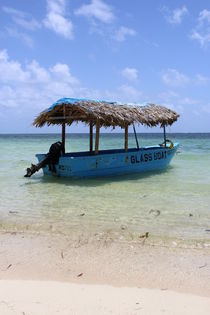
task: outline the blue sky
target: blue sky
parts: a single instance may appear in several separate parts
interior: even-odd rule
[[[31,125],[33,118],[41,111],[52,104],[56,100],[62,97],[82,97],[130,102],[152,102],[162,104],[174,109],[181,114],[180,121],[168,129],[172,132],[210,132],[210,2],[205,0],[199,1],[161,1],[149,0],[145,1],[133,0],[41,0],[37,1],[19,0],[0,0],[0,133],[57,132],[56,128],[35,129]],[[81,132],[85,130],[83,126],[71,126],[70,131]],[[155,131],[139,127],[137,131]]]

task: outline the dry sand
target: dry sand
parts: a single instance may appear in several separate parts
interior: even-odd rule
[[[0,315],[64,315],[101,315],[105,314],[122,315],[133,315],[137,314],[146,315],[158,315],[162,314],[173,315],[209,315],[210,311],[210,298],[196,296],[178,293],[170,291],[166,291],[147,289],[121,287],[117,288],[105,285],[98,285],[76,284],[47,281],[43,282],[39,281],[16,281],[0,280]]]
[[[0,233],[0,315],[20,314],[24,315],[85,314],[143,314],[153,315],[164,314],[169,314],[201,315],[210,314],[210,249],[188,249],[157,247],[148,246],[144,243],[140,244],[106,242],[88,242],[83,239],[74,241],[64,236],[48,235],[39,235],[12,233]]]

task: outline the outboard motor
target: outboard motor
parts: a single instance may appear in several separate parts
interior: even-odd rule
[[[39,163],[37,165],[31,164],[31,167],[26,170],[27,172],[25,176],[23,177],[31,177],[34,173],[39,171],[39,170],[47,165],[49,165],[49,170],[55,173],[56,173],[56,169],[55,165],[58,164],[60,156],[64,154],[65,154],[65,149],[63,144],[61,144],[63,143],[59,141],[57,142],[52,144],[50,148],[48,153],[44,159]]]

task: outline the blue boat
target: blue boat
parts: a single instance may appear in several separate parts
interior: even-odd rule
[[[36,154],[39,164],[33,165],[27,169],[26,177],[30,177],[34,173],[42,168],[44,175],[49,175],[73,178],[81,178],[100,177],[118,175],[123,175],[135,173],[140,173],[165,169],[169,164],[178,148],[179,144],[171,141],[166,138],[166,126],[171,125],[178,119],[179,115],[174,111],[160,105],[148,104],[143,106],[137,105],[119,104],[115,102],[98,101],[85,99],[81,99],[63,98],[54,103],[51,107],[44,111],[35,119],[34,124],[37,128],[46,125],[62,125],[62,141],[53,144],[47,154]],[[74,122],[82,122],[89,125],[90,130],[89,135],[89,151],[83,152],[65,152],[65,139],[66,125],[70,125]],[[99,150],[100,127],[110,127],[114,128],[119,125],[125,132],[124,149],[104,150]],[[150,127],[159,126],[163,128],[163,143],[152,146],[140,147],[135,128],[135,123],[146,125]],[[129,126],[132,126],[136,142],[136,148],[128,148],[128,134]],[[95,139],[95,148],[93,148],[93,134],[94,126],[96,130]]]

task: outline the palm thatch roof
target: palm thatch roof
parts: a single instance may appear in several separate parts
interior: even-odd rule
[[[122,129],[134,123],[142,124],[151,127],[159,125],[162,127],[164,126],[171,125],[177,120],[179,116],[175,111],[159,105],[149,104],[145,106],[120,104],[112,102],[101,101],[82,99],[63,98],[54,103],[51,107],[40,113],[38,117],[34,120],[33,125],[37,127],[42,127],[45,125],[61,125],[64,121],[67,125],[71,125],[74,122],[83,122],[87,124],[91,123],[94,125],[97,123],[104,127],[111,127],[120,126]]]

